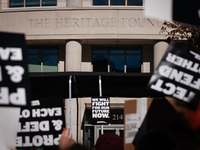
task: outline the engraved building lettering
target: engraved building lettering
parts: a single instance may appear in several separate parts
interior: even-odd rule
[[[144,28],[142,27],[159,27],[162,25],[158,20],[146,18],[104,18],[72,18],[68,17],[64,18],[58,18],[52,19],[48,18],[40,19],[28,19],[29,21],[30,28],[48,28],[52,27],[61,28],[67,28],[71,27],[74,28],[94,27],[98,28],[100,27],[104,28],[111,27],[115,28],[116,27],[129,27],[133,28],[138,27]]]

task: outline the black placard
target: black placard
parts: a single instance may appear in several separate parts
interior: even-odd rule
[[[188,103],[195,100],[199,101],[200,87],[200,54],[198,51],[172,41],[169,45],[162,59],[154,73],[151,78],[148,84],[147,88],[154,91],[158,92],[164,96],[169,96],[174,98],[185,102]]]
[[[91,100],[91,104],[92,110],[91,108],[92,118],[92,124],[95,125],[102,125],[109,124],[110,120],[110,98],[108,97],[92,97]]]
[[[179,120],[180,121],[182,122],[182,120],[181,116],[179,116],[177,111],[175,109],[165,98],[160,98],[162,99],[154,99],[150,106],[146,115],[142,122],[141,126],[140,126],[138,131],[132,143],[136,146],[140,146],[137,144],[142,142],[143,141],[139,139],[141,139],[147,134],[152,131],[162,129],[160,130],[164,130],[172,134],[173,135],[177,135],[177,133],[185,132],[185,131],[180,128]],[[151,139],[156,138],[156,136],[152,136],[149,140],[150,142],[148,143],[155,142]],[[145,149],[149,149],[150,144],[149,146],[146,142],[144,145],[144,147],[149,147]],[[180,131],[180,132],[177,131],[177,129]],[[158,145],[161,143],[157,143]]]
[[[58,97],[50,97],[48,98],[39,98],[41,99],[31,101],[31,107],[23,108],[21,111],[21,117],[19,123],[19,130],[17,136],[16,143],[16,147],[19,148],[40,148],[38,147],[47,148],[58,148],[59,142],[60,137],[63,129],[64,126],[65,128],[65,117],[64,110],[63,99]]]
[[[200,1],[198,0],[194,0],[190,1],[186,0],[173,0],[173,20],[176,21],[185,23],[193,25],[200,26]]]
[[[23,34],[18,34],[4,33],[0,32],[0,106],[11,106],[18,107],[23,106],[30,105],[30,83],[28,74],[27,59],[27,53],[25,39]]]

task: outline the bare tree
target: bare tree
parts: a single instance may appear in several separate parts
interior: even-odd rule
[[[171,40],[177,40],[186,39],[188,41],[189,45],[193,47],[194,49],[199,50],[200,50],[200,28],[199,28],[195,26],[190,25],[177,22],[164,22],[161,28],[160,33],[160,34],[164,34]]]

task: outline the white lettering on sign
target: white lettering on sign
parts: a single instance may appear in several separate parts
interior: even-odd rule
[[[11,103],[11,104],[16,105],[24,105],[22,106],[26,105],[26,95],[25,88],[17,88],[16,92],[14,92],[9,95],[9,88],[7,87],[0,87],[0,104],[4,104],[3,105]]]
[[[32,143],[33,141],[33,145],[38,147],[42,145],[43,144],[43,140],[42,136],[38,135],[37,135],[35,136],[34,136],[32,140],[33,140]]]
[[[92,118],[110,118],[110,102],[109,98],[92,98]],[[97,120],[97,123],[103,123],[102,121],[104,120]],[[106,123],[106,121],[103,122]]]
[[[109,110],[92,110],[92,113],[109,113],[111,111]],[[109,109],[108,107],[107,109]]]
[[[175,81],[191,87],[195,89],[200,90],[200,78],[199,78],[196,80],[192,79],[194,78],[194,76],[184,72],[180,71],[177,70],[177,69],[169,67],[170,66],[163,65],[159,67],[158,70],[159,74],[163,76],[172,80],[176,80]]]
[[[200,60],[200,55],[192,51],[189,52],[195,56],[194,58],[198,60]]]
[[[6,71],[7,69],[7,74],[10,75],[10,78],[12,82],[17,83],[21,82],[22,78],[22,76],[24,73],[24,68],[20,66],[12,66],[9,65],[5,66]]]
[[[177,86],[172,83],[166,82],[165,84],[164,81],[162,79],[158,79],[155,84],[153,84],[149,87],[152,89],[159,92],[162,92],[167,95],[171,95],[176,98],[181,99],[187,102],[192,99],[195,95],[195,93],[191,91],[187,91],[189,90],[183,88],[179,86]]]
[[[45,109],[47,108],[37,109],[32,109],[32,115],[33,119],[35,117],[40,117],[55,116],[61,116],[62,115],[62,111],[61,108],[57,107],[53,108],[49,108]]]
[[[49,131],[50,129],[49,125],[49,121],[40,121],[42,122],[36,121],[32,121],[28,122],[24,122],[26,123],[21,127],[21,123],[19,123],[19,132],[34,132],[45,131]]]
[[[99,114],[92,114],[92,118],[109,118],[109,114],[105,113],[106,114],[102,114],[98,113]]]
[[[44,145],[49,146],[53,145],[53,135],[44,135],[43,137],[44,141]]]
[[[109,102],[92,102],[92,106],[109,106]]]
[[[55,126],[55,130],[58,131],[62,129],[62,124],[63,124],[62,120],[52,120],[53,126]]]
[[[16,145],[17,147],[21,147],[22,145],[22,137],[16,137]]]
[[[39,106],[40,105],[40,101],[38,100],[33,100],[35,101],[31,101],[31,106]]]
[[[22,49],[20,48],[8,48],[10,47],[3,49],[5,48],[0,47],[0,58],[1,60],[6,61],[10,58],[10,60],[15,61],[22,61],[23,57],[22,59]]]
[[[54,144],[57,145],[59,144],[59,140],[61,136],[61,134],[59,134],[57,138],[54,139]]]
[[[200,73],[200,67],[199,63],[195,63],[192,61],[190,61],[186,59],[171,53],[168,53],[167,57],[166,58],[167,61],[171,63],[181,67],[184,68],[185,68],[196,73]]]
[[[23,119],[24,118],[26,118],[30,117],[30,111],[28,109],[24,109],[22,112]]]
[[[93,101],[98,101],[98,98],[94,98]]]
[[[53,138],[55,137],[52,134],[48,135],[36,135],[31,138],[30,136],[25,136],[25,139],[23,143],[22,138],[23,137],[19,136],[16,139],[16,147],[33,147],[31,146],[39,147],[43,145],[44,144],[46,146],[50,146],[57,145],[59,144],[59,140],[61,136],[61,134],[58,135],[60,136]]]
[[[30,141],[30,137],[29,136],[25,136],[25,144],[24,142],[23,146],[28,147],[32,147],[33,145]]]

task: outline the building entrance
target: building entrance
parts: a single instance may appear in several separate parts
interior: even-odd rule
[[[91,107],[89,107],[85,109],[84,119],[83,122],[85,124],[82,124],[83,134],[83,143],[88,149],[92,150],[92,149],[96,143],[96,142],[98,138],[101,134],[101,126],[99,125],[92,125],[91,114]],[[110,124],[108,125],[103,125],[103,133],[107,133],[110,132],[114,133],[122,137],[123,139],[124,133],[124,113],[123,104],[117,105],[113,104],[111,104],[110,115]],[[114,105],[114,107],[112,106]]]

